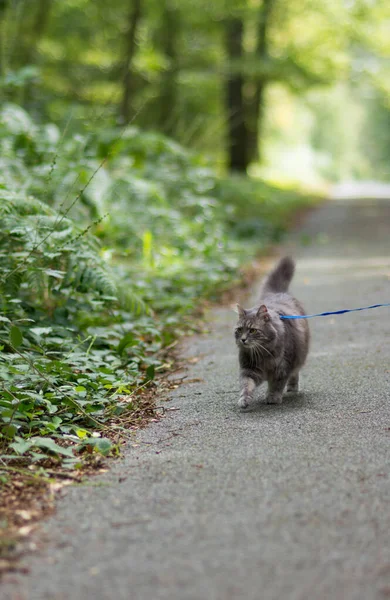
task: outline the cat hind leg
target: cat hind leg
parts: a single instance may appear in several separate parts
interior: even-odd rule
[[[298,393],[299,389],[299,373],[293,373],[289,378],[287,384],[287,393]]]
[[[265,400],[267,404],[282,404],[282,398],[284,389],[287,382],[286,378],[280,378],[276,380],[269,380],[268,385],[268,391]]]

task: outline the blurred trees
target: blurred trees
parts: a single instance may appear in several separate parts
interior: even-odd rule
[[[136,39],[138,27],[141,15],[141,0],[131,0],[130,3],[127,29],[125,35],[126,42],[125,46],[123,66],[123,91],[121,107],[121,115],[123,122],[127,123],[130,119],[131,103],[132,96],[135,91],[134,86],[134,79],[133,66],[136,49]]]
[[[267,118],[278,89],[287,90],[290,97],[305,102],[309,90],[325,89],[342,81],[353,90],[351,97],[361,97],[362,105],[367,106],[365,128],[376,120],[375,101],[382,111],[381,123],[388,127],[390,80],[386,58],[390,55],[389,14],[388,3],[384,0],[327,0],[221,0],[193,2],[189,0],[113,0],[109,3],[102,0],[0,0],[0,65],[2,98],[19,102],[36,116],[62,123],[70,122],[70,127],[79,128],[80,123],[129,123],[133,118],[139,126],[163,131],[185,144],[213,153],[233,170],[246,171],[250,163],[265,159],[264,142],[267,137]],[[388,158],[389,137],[374,151]],[[316,122],[316,139],[321,141],[320,125]],[[319,111],[313,110],[310,117],[315,118]]]

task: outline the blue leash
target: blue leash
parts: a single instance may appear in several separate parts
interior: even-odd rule
[[[378,304],[370,306],[352,309],[348,309],[336,311],[319,313],[310,315],[280,315],[280,318],[284,320],[291,319],[305,319],[333,315],[337,315],[346,313],[371,309],[388,306],[390,306],[390,302],[385,304]]]

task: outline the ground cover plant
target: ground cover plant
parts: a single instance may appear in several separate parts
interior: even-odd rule
[[[238,266],[279,235],[288,223],[289,216],[312,200],[306,196],[242,178],[218,178],[210,163],[160,134],[143,132],[134,127],[62,136],[54,124],[37,124],[19,105],[5,104],[0,115],[1,174],[0,179],[0,443],[1,453],[0,476],[5,480],[12,464],[39,465],[49,456],[71,470],[83,464],[83,456],[93,452],[105,455],[118,451],[107,432],[123,427],[120,420],[139,414],[140,391],[168,367],[166,349],[183,333],[194,329],[194,316],[205,298],[216,299],[218,292],[238,279]]]

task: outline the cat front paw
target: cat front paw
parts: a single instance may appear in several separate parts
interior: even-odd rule
[[[299,386],[297,385],[288,385],[286,391],[287,394],[297,394],[299,391]]]
[[[246,396],[241,395],[238,401],[238,406],[242,409],[244,409],[248,407],[249,403],[249,398]]]
[[[266,404],[272,404],[277,405],[282,403],[282,395],[278,394],[268,394],[265,400]]]

